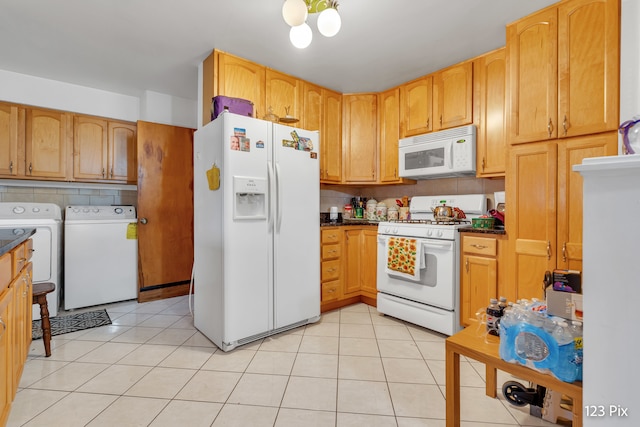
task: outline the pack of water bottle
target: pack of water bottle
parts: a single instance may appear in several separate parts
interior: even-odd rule
[[[571,382],[582,379],[583,348],[582,343],[582,323],[578,321],[569,321],[563,318],[547,315],[545,302],[534,300],[520,300],[514,304],[510,303],[504,310],[499,323],[500,346],[499,350],[501,358],[507,362],[518,363],[540,371],[550,373],[562,381]]]

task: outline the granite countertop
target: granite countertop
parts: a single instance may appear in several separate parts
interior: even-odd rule
[[[31,237],[36,232],[36,228],[16,228],[14,229],[0,229],[0,256],[10,251]]]
[[[460,232],[466,232],[480,234],[506,235],[506,231],[503,229],[491,229],[475,228],[469,227],[467,228],[461,228],[457,230]]]
[[[346,220],[333,222],[329,221],[322,221],[321,219],[320,226],[323,227],[336,226],[340,227],[345,226],[373,226],[378,227],[378,221],[371,221],[364,219],[359,219],[357,220]]]

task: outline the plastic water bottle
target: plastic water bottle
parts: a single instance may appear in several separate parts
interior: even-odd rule
[[[574,344],[574,357],[572,362],[576,365],[577,372],[577,376],[576,380],[582,380],[583,349],[583,337],[582,322],[578,321],[572,321],[570,329]]]
[[[499,322],[502,315],[502,311],[498,304],[498,300],[494,298],[490,298],[490,305],[488,306],[486,311],[487,315],[487,322],[486,324],[487,332],[492,335],[499,336]]]

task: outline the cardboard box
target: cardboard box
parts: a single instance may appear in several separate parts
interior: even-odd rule
[[[583,294],[558,291],[553,290],[552,287],[548,287],[546,291],[547,315],[558,316],[570,320],[583,320]]]
[[[554,290],[559,291],[563,291],[580,293],[582,292],[581,285],[581,272],[576,270],[572,270],[554,269],[553,272],[553,286]]]

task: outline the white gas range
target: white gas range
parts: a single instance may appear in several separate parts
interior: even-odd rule
[[[487,199],[484,194],[474,195],[414,196],[410,204],[410,221],[401,221],[381,222],[378,227],[377,308],[379,312],[422,326],[447,335],[451,335],[460,330],[460,245],[459,228],[471,227],[471,219],[487,213]],[[436,221],[431,209],[442,204],[462,210],[466,214],[466,219],[449,221]]]

